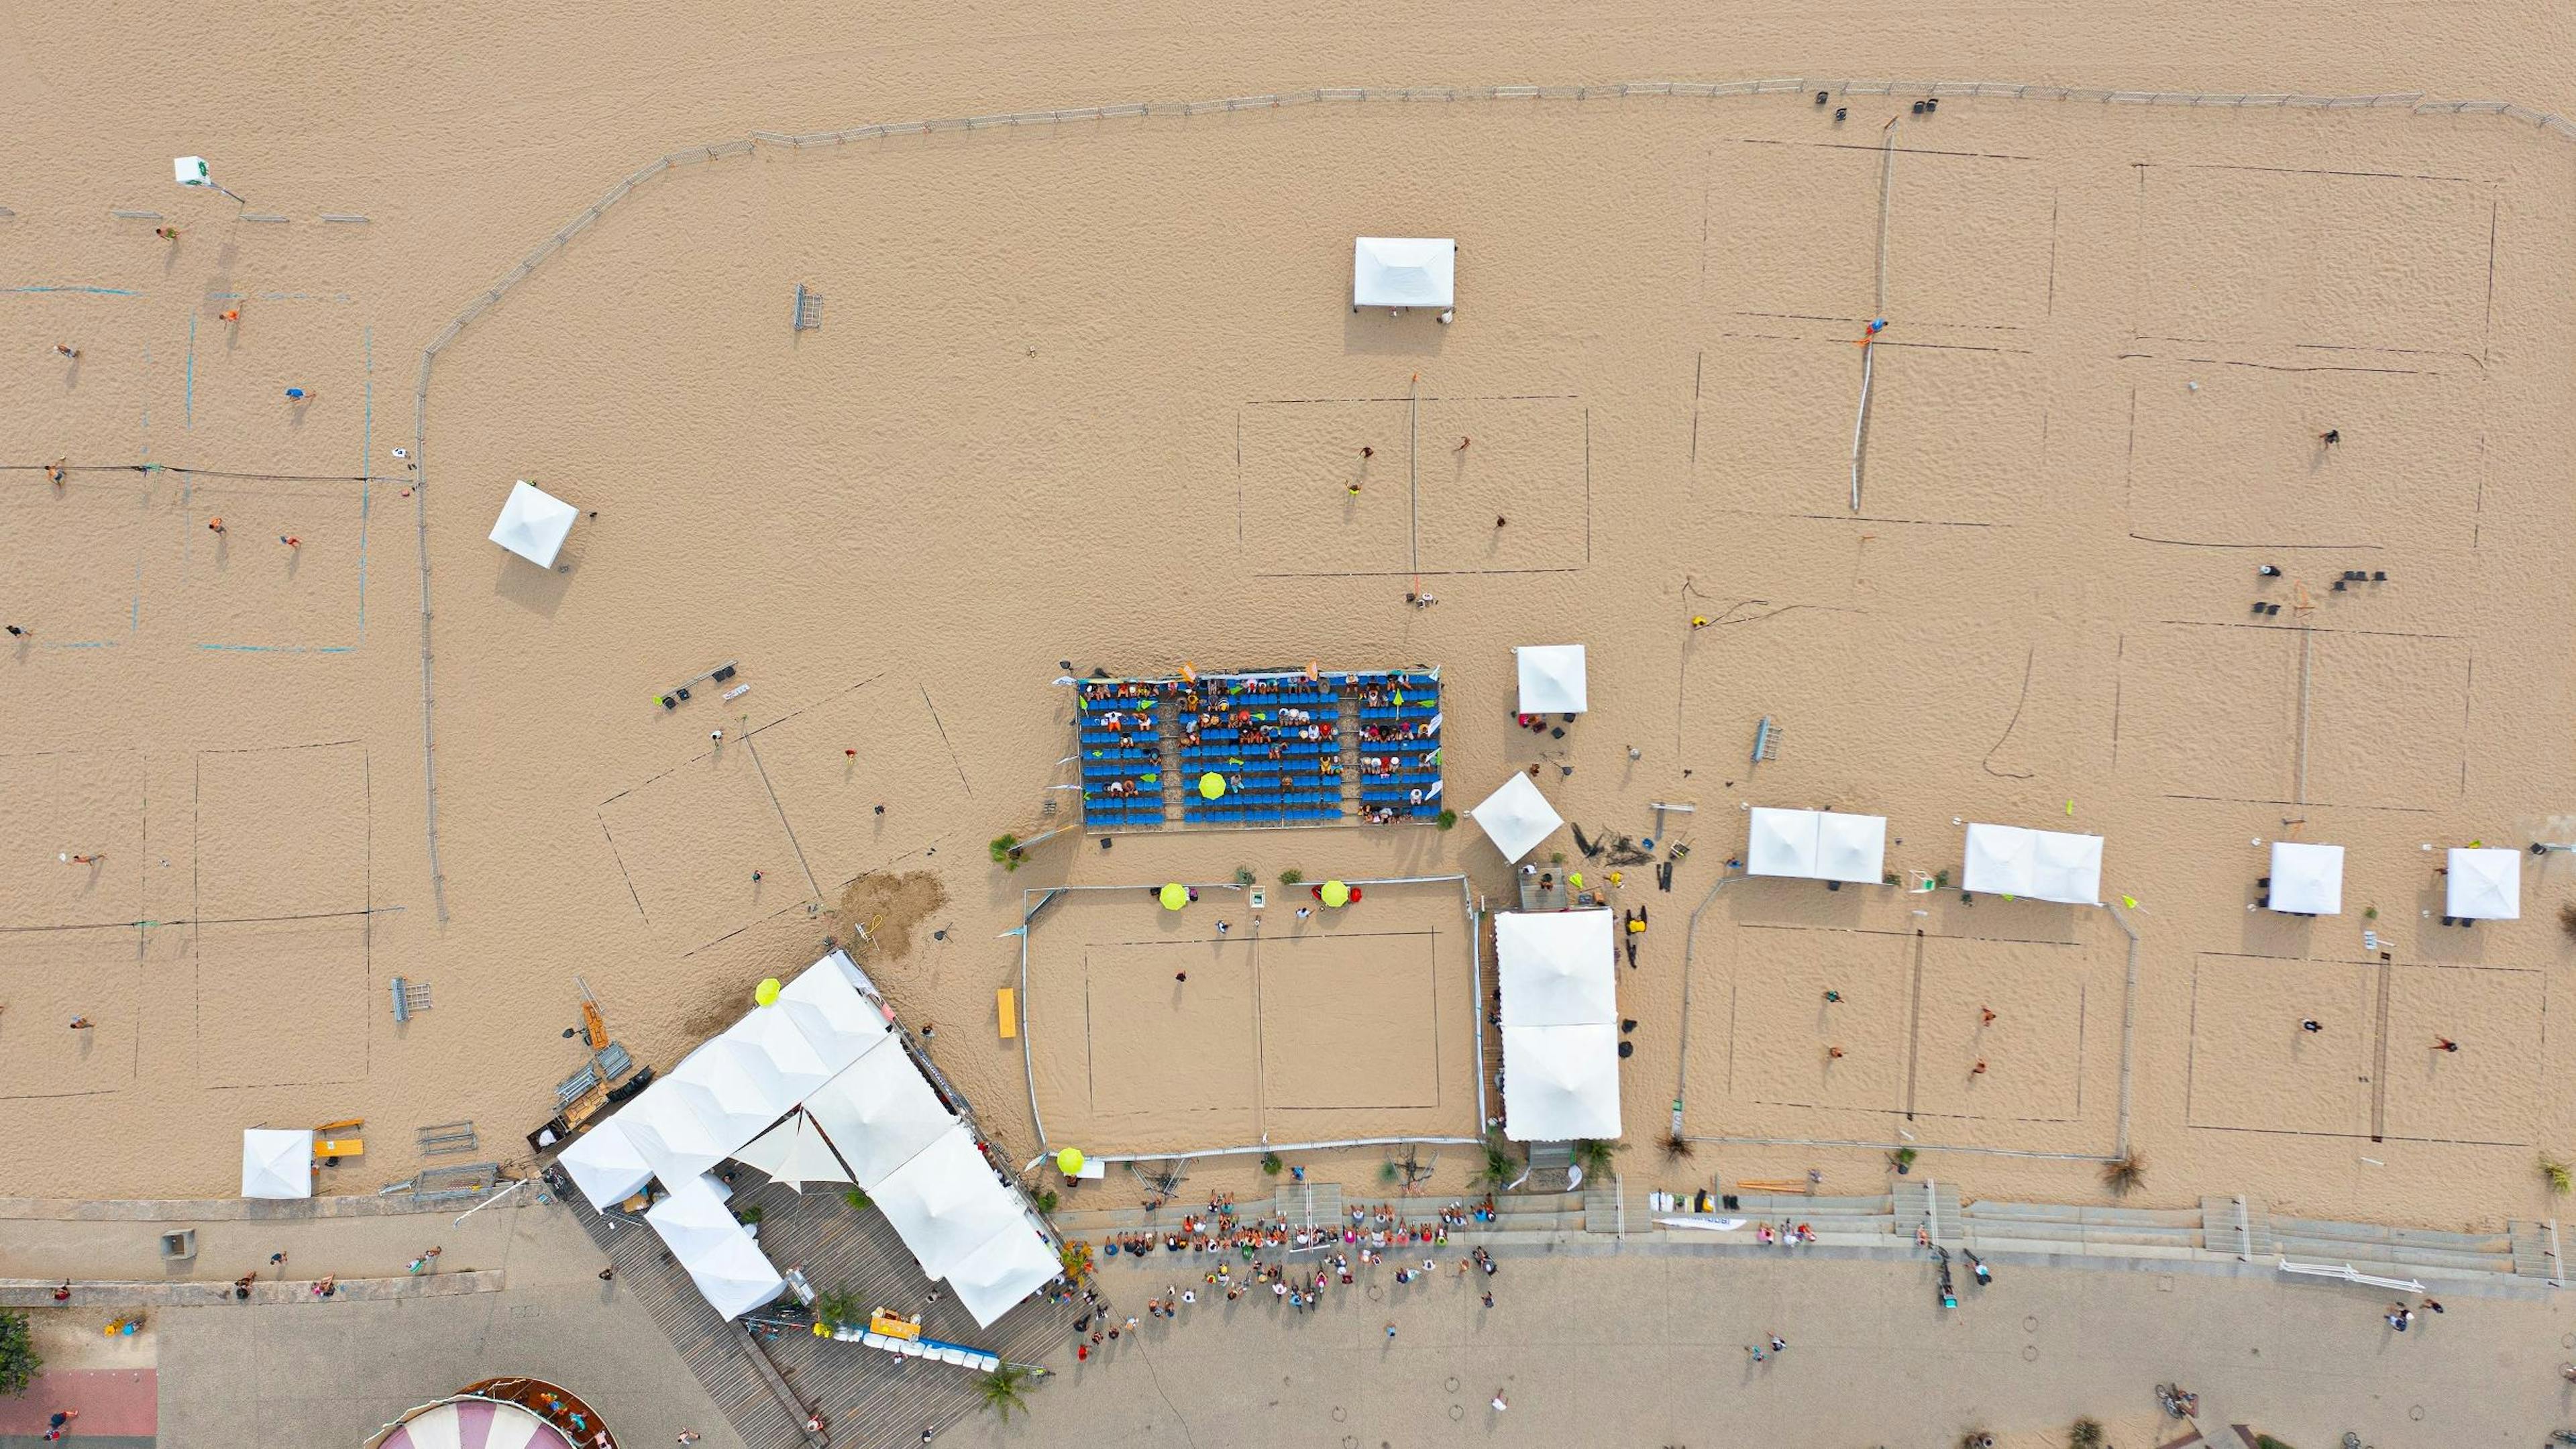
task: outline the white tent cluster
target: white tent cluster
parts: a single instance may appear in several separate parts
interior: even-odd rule
[[[1503,786],[1469,812],[1508,862],[1517,862],[1563,824],[1562,819],[1527,775],[1515,773]]]
[[[723,1190],[706,1172],[728,1157],[744,1161],[799,1190],[806,1181],[854,1182],[870,1194],[931,1278],[944,1278],[979,1323],[988,1324],[1059,1273],[1055,1254],[1021,1197],[988,1166],[969,1129],[940,1101],[875,1004],[858,989],[859,973],[846,954],[836,951],[784,986],[775,1005],[756,1010],[693,1053],[621,1111],[574,1141],[558,1160],[593,1204],[605,1210],[658,1179],[669,1195],[645,1215],[717,1310],[728,1318],[769,1302],[785,1283],[723,1205]]]
[[[2099,905],[2103,840],[2098,836],[2038,830],[1991,824],[1968,824],[1961,886],[1964,890],[2080,905]]]
[[[1876,884],[1883,880],[1886,828],[1885,817],[1831,812],[1755,807],[1750,812],[1746,868],[1749,874]]]
[[[1495,918],[1502,1024],[1506,1135],[1513,1140],[1615,1139],[1621,1135],[1615,948],[1612,914],[1605,909],[1535,913],[1505,912]]]

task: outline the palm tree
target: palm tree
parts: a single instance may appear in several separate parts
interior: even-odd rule
[[[979,1388],[984,1403],[997,1412],[1007,1424],[1013,1410],[1026,1410],[1025,1394],[1035,1376],[1028,1367],[1004,1362],[1001,1366],[983,1376]]]
[[[1484,1164],[1478,1180],[1498,1188],[1508,1185],[1518,1174],[1520,1164],[1513,1154],[1508,1140],[1498,1134],[1486,1136],[1483,1144]]]
[[[1597,1177],[1611,1173],[1616,1153],[1625,1150],[1625,1144],[1621,1142],[1593,1139],[1579,1139],[1573,1144],[1572,1155],[1573,1161],[1583,1172],[1586,1177]]]
[[[830,1290],[819,1294],[816,1306],[817,1315],[825,1324],[835,1326],[859,1322],[864,1314],[856,1296],[844,1290]]]
[[[2114,1196],[2124,1196],[2143,1185],[2145,1164],[2142,1154],[2132,1151],[2124,1156],[2103,1165],[2101,1178]]]

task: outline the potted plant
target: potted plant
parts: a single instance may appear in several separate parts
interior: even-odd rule
[[[1888,1154],[1888,1161],[1897,1175],[1907,1175],[1918,1154],[1911,1146],[1899,1148]]]

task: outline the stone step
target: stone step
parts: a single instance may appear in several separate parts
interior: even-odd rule
[[[2455,1251],[2510,1253],[2510,1233],[2474,1233],[2274,1216],[2272,1221],[2275,1232],[2285,1237],[2294,1236],[2313,1241],[2344,1241],[2392,1244]]]
[[[2198,1226],[2127,1226],[2016,1220],[1969,1219],[1964,1225],[1963,1240],[1978,1249],[2005,1239],[2077,1245],[2124,1246],[2157,1245],[2196,1249],[2202,1246],[2204,1236]]]
[[[2198,1245],[2167,1242],[2126,1243],[2106,1244],[1979,1234],[1966,1246],[1987,1257],[2008,1253],[2057,1257],[2092,1256],[2151,1259],[2198,1260],[2206,1257]]]
[[[2206,1209],[2135,1209],[2073,1205],[2006,1203],[1981,1200],[1964,1205],[1963,1216],[1973,1219],[2004,1219],[2022,1221],[2077,1222],[2105,1225],[2176,1226],[2200,1227]],[[2232,1199],[2215,1200],[2232,1203]]]
[[[2555,1280],[2559,1274],[2551,1239],[2552,1223],[2517,1220],[2509,1224],[2514,1270],[2518,1276]]]
[[[2329,1240],[2308,1240],[2285,1234],[2278,1239],[2277,1255],[2308,1263],[2347,1263],[2365,1271],[2388,1269],[2436,1268],[2464,1271],[2511,1274],[2515,1269],[2511,1253],[2464,1253],[2386,1244],[2371,1244]]]
[[[2203,1246],[2209,1251],[2226,1253],[2248,1261],[2259,1261],[2278,1256],[2278,1246],[2268,1213],[2260,1200],[2230,1196],[2210,1196],[2202,1198],[2201,1223]]]

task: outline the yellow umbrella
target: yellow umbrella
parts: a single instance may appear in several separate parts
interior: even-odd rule
[[[1203,798],[1213,801],[1222,797],[1226,792],[1226,782],[1220,773],[1212,771],[1203,774],[1198,781],[1198,789]]]
[[[779,999],[782,989],[782,983],[776,978],[768,978],[759,983],[755,991],[756,1002],[763,1007],[771,1006]]]
[[[1161,888],[1159,898],[1162,908],[1171,911],[1181,911],[1188,903],[1188,887],[1178,883],[1169,883]]]
[[[1084,1154],[1077,1148],[1068,1146],[1060,1150],[1056,1155],[1056,1163],[1061,1173],[1068,1178],[1078,1175],[1085,1163]]]
[[[1329,908],[1341,908],[1348,904],[1350,897],[1350,889],[1343,881],[1331,880],[1322,885],[1320,900]]]

